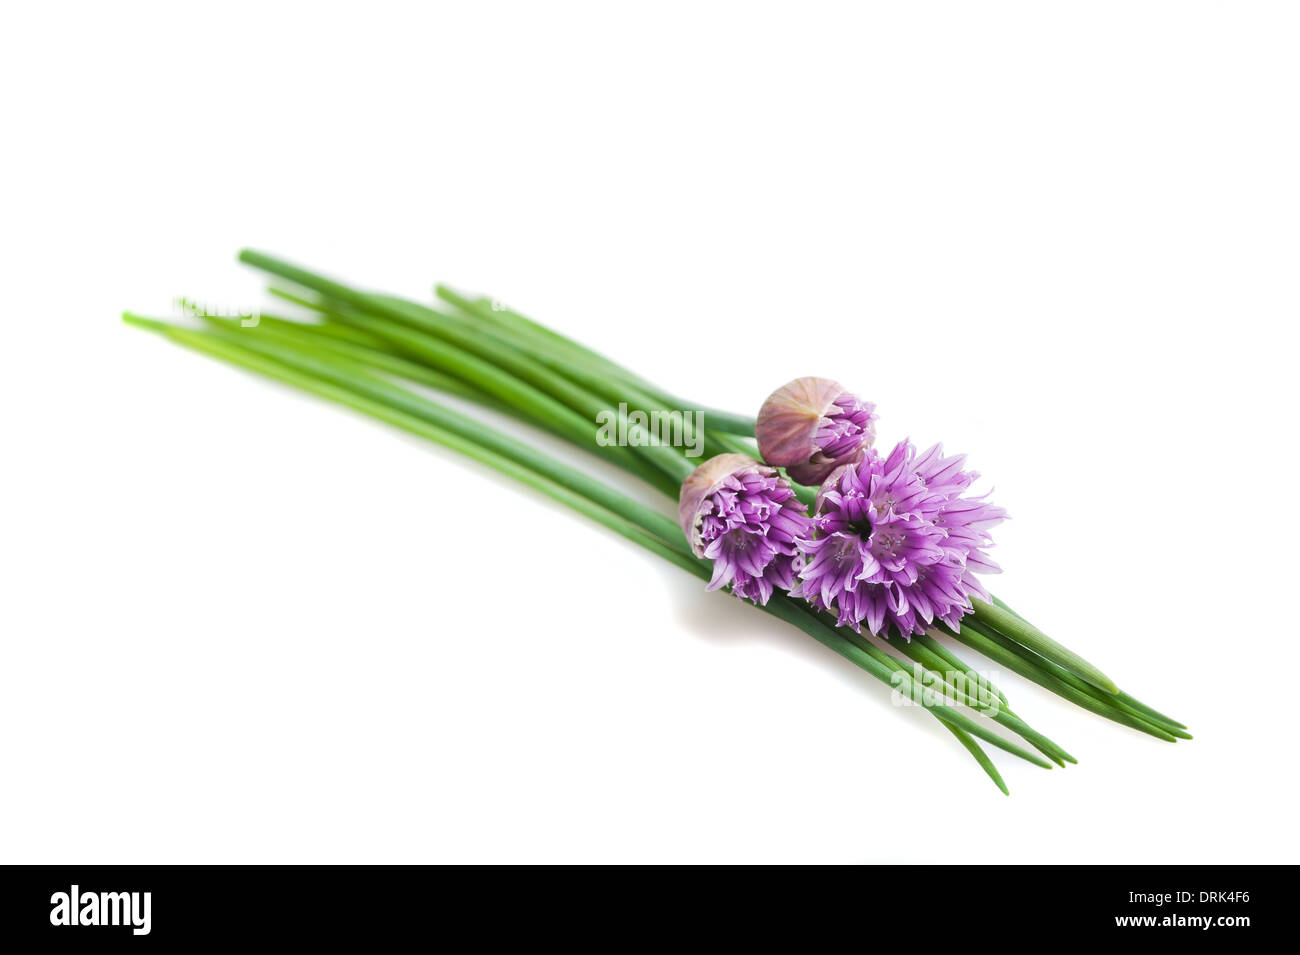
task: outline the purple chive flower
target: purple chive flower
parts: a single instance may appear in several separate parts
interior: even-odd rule
[[[683,482],[679,503],[679,520],[694,554],[713,561],[714,574],[706,589],[713,590],[730,585],[732,594],[765,605],[776,587],[787,590],[794,585],[799,555],[795,538],[810,536],[811,529],[805,507],[777,471],[741,454],[722,454],[702,464]]]
[[[962,616],[972,610],[971,595],[988,601],[989,595],[973,574],[1001,572],[983,551],[993,543],[988,530],[1007,517],[1004,510],[985,501],[983,496],[963,497],[979,474],[963,470],[964,456],[944,457],[941,444],[918,454],[910,441],[902,441],[885,458],[872,449],[859,462],[841,467],[822,484],[811,524],[815,532],[796,541],[805,558],[793,596],[803,596],[820,609],[836,610],[839,624],[858,630],[864,620],[872,634],[887,634],[890,626],[908,639],[939,619],[956,629]]]
[[[857,461],[875,439],[875,405],[858,398],[836,382],[825,378],[805,377],[796,379],[774,392],[760,409],[755,430],[761,456],[768,464],[785,469],[792,480],[808,485],[819,485],[835,468]]]

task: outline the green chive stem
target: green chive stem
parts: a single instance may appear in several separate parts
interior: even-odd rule
[[[966,619],[958,632],[944,627],[945,633],[1004,667],[1081,707],[1113,721],[1168,742],[1175,742],[1176,738],[1162,728],[1116,708],[1102,703],[1090,695],[1079,691],[1054,677],[1046,671],[1020,658],[980,632],[978,624]]]
[[[994,604],[973,599],[974,616],[1019,643],[1097,687],[1113,695],[1119,692],[1118,687],[1100,670],[1068,649],[1059,644],[1025,621]]]

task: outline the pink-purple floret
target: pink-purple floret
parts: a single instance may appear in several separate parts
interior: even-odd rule
[[[993,543],[988,530],[1005,518],[1005,511],[979,497],[963,497],[979,475],[963,469],[964,456],[943,457],[941,444],[918,454],[910,441],[903,441],[886,457],[870,449],[860,462],[842,467],[823,483],[810,525],[814,532],[795,539],[801,556],[798,585],[790,592],[838,615],[837,623],[859,629],[864,621],[871,633],[888,635],[892,629],[909,638],[939,620],[957,628],[960,618],[971,609],[971,595],[990,599],[974,572],[1000,572],[983,550]]]
[[[797,537],[809,535],[810,525],[805,509],[786,482],[775,475],[767,476],[757,470],[742,470],[723,479],[701,504],[700,537],[704,545],[704,556],[713,561],[713,576],[707,589],[713,590],[729,585],[734,595],[765,605],[775,589],[789,590],[794,584],[798,552],[795,542]]]
[[[847,458],[865,445],[869,446],[874,439],[876,415],[874,403],[863,401],[846,390],[837,398],[832,409],[825,417],[814,437],[815,450],[832,459]]]

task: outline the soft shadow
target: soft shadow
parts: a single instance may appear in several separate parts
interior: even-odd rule
[[[716,644],[733,644],[740,653],[746,646],[765,645],[800,663],[815,666],[840,684],[864,697],[873,709],[891,717],[905,712],[914,729],[961,747],[941,723],[918,706],[894,706],[891,688],[806,634],[744,601],[721,592],[705,592],[702,584],[689,580],[676,580],[669,595],[675,624],[693,635]]]

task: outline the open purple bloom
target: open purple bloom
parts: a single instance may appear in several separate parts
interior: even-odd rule
[[[963,469],[964,456],[944,457],[940,444],[918,454],[910,441],[902,441],[885,457],[870,449],[859,462],[841,467],[822,484],[811,524],[815,533],[798,539],[797,546],[806,559],[792,594],[804,597],[819,608],[837,611],[839,624],[859,630],[863,620],[877,636],[893,628],[908,639],[938,620],[957,628],[960,618],[972,609],[971,597],[990,598],[973,574],[1001,572],[983,551],[993,543],[988,530],[1006,517],[1004,510],[978,497],[963,496],[979,475]]]
[[[796,379],[774,392],[759,410],[755,432],[762,457],[768,464],[786,469],[791,479],[802,484],[817,485],[837,467],[857,461],[875,439],[875,405],[858,398],[833,380],[814,377]]]
[[[787,590],[793,587],[800,557],[795,538],[810,536],[811,528],[805,508],[776,470],[741,454],[722,454],[704,463],[684,481],[679,502],[679,521],[695,555],[713,560],[713,576],[706,589],[715,590],[729,585],[733,594],[765,605],[776,587]]]

